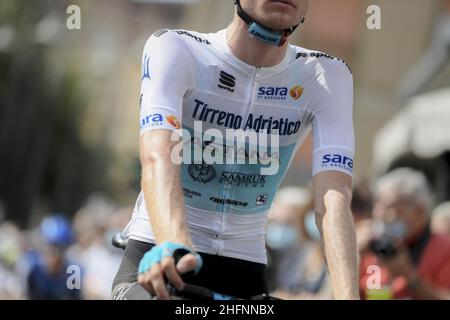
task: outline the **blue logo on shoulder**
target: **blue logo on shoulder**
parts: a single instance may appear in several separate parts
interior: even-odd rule
[[[148,78],[150,80],[151,80],[150,73],[150,69],[149,65],[150,59],[147,55],[145,55],[142,67],[142,80],[145,80],[143,79]]]

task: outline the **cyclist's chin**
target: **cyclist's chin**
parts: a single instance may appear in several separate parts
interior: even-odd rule
[[[262,17],[261,22],[262,23],[268,27],[275,30],[283,30],[291,27],[297,24],[299,24],[298,23],[295,10],[292,12],[283,12],[273,11],[269,12]]]
[[[290,16],[289,15],[279,14],[272,14],[266,18],[264,22],[264,25],[272,29],[277,30],[284,30],[289,28],[297,24],[298,22]]]

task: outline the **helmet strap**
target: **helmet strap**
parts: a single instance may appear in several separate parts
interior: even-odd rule
[[[235,4],[237,9],[237,13],[240,18],[248,25],[248,31],[249,35],[262,41],[269,44],[277,46],[283,46],[289,36],[295,31],[297,27],[305,21],[305,18],[298,24],[290,28],[283,30],[274,30],[265,26],[254,19],[244,11],[240,4],[240,0],[235,0]]]

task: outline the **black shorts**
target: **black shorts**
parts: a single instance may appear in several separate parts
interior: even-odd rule
[[[200,253],[203,260],[203,266],[197,275],[186,279],[185,282],[191,284],[204,287],[221,294],[230,295],[241,298],[248,298],[261,294],[268,293],[266,278],[266,266],[263,264],[232,258],[215,255]],[[113,299],[121,299],[126,298],[126,291],[134,286],[137,281],[137,275],[139,263],[145,253],[155,245],[130,239],[127,244],[123,259],[113,283]]]

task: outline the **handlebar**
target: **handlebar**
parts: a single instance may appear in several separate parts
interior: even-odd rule
[[[190,300],[205,300],[214,301],[237,300],[244,300],[239,298],[232,296],[217,293],[213,291],[206,288],[189,284],[185,284],[184,289],[180,291],[176,290],[171,284],[167,284],[171,297]],[[117,248],[125,250],[128,241],[128,237],[122,233],[118,233],[113,236],[112,241],[112,245]],[[268,300],[282,300],[271,296],[267,294],[262,294],[250,298],[250,300],[257,300],[261,301]],[[176,263],[184,256],[185,252],[179,250],[175,254],[174,258]],[[141,290],[137,290],[138,292],[143,291]],[[140,289],[144,287],[139,286]]]
[[[223,301],[230,300],[228,301],[239,300],[245,300],[233,296],[221,294],[202,287],[189,284],[186,284],[183,290],[179,291],[169,285],[169,291],[171,296],[191,300],[200,300],[219,301]],[[267,294],[261,294],[249,298],[249,300],[265,301],[272,300],[281,300],[281,299],[273,297]]]
[[[117,248],[120,249],[125,250],[128,240],[128,236],[124,235],[123,233],[119,232],[114,235],[112,239],[112,245]]]

